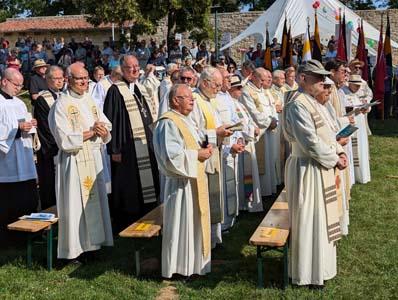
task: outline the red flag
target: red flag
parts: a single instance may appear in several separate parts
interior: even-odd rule
[[[347,62],[347,55],[345,45],[345,40],[344,35],[343,24],[341,21],[341,16],[340,14],[339,23],[339,34],[337,46],[337,52],[336,59]]]
[[[365,63],[362,69],[362,76],[363,80],[368,81],[369,77],[368,68],[368,61],[366,52],[365,39],[363,28],[363,19],[359,25],[358,31],[359,35],[357,49],[356,58],[361,61]]]
[[[384,117],[384,96],[385,88],[386,68],[386,64],[384,51],[383,36],[383,22],[381,22],[381,26],[378,46],[377,61],[375,69],[375,77],[374,98],[382,103],[378,104],[378,109],[381,113],[382,120]]]

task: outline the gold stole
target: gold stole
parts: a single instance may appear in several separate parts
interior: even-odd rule
[[[262,134],[259,138],[259,140],[255,143],[255,147],[257,159],[258,170],[260,175],[266,174],[265,173],[265,159],[264,134]],[[259,99],[258,92],[254,90],[254,88],[251,83],[247,85],[247,90],[255,105],[257,110],[263,114],[264,110],[262,104]]]
[[[340,218],[339,212],[335,177],[334,168],[328,169],[320,166],[322,179],[323,190],[326,214],[327,222],[327,233],[329,242],[336,241],[341,238],[341,230],[339,216]],[[336,142],[329,137],[335,137],[334,133],[331,134],[331,130],[329,129],[314,105],[306,96],[305,97],[301,97],[296,100],[303,104],[310,113],[312,118],[313,119],[317,134],[327,145],[331,145]]]
[[[46,90],[41,92],[40,91],[39,96],[42,96],[47,103],[50,109],[52,106],[55,102],[54,98],[53,97],[53,96],[50,91]]]
[[[213,147],[213,153],[208,162],[212,164],[215,168],[211,172],[207,172],[209,180],[208,181],[209,199],[210,205],[211,223],[214,224],[218,223],[223,222],[224,218],[223,202],[223,198],[221,193],[223,192],[220,180],[221,180],[220,175],[221,170],[220,159],[220,155],[218,147]],[[193,96],[199,108],[203,114],[206,123],[205,128],[207,130],[216,130],[216,120],[214,115],[215,113],[210,110],[208,105],[204,102],[206,102],[199,93],[193,93]],[[213,106],[211,99],[209,103]]]
[[[105,77],[103,78],[98,82],[103,86],[105,93],[106,95],[106,93],[112,85],[112,83],[108,80],[109,79]]]
[[[157,201],[152,172],[146,136],[144,127],[139,109],[135,99],[135,95],[132,94],[128,86],[123,80],[114,84],[116,86],[123,97],[126,108],[128,112],[130,123],[132,129],[136,153],[137,164],[138,166],[143,200],[145,204],[152,203]],[[143,102],[146,100],[143,96]]]
[[[92,244],[99,244],[105,241],[105,231],[102,222],[98,222],[98,218],[102,215],[102,211],[100,201],[95,163],[90,139],[83,142],[83,148],[77,152],[76,157],[77,168],[79,176],[80,187],[82,198],[83,214],[87,227],[89,238]],[[69,94],[62,95],[68,99],[67,113],[70,124],[74,132],[81,132],[82,128],[82,124],[84,116],[82,116],[77,106],[72,102],[77,101],[86,101],[91,110],[93,116],[96,121],[99,119],[96,105],[91,99],[91,97],[86,97],[77,100],[72,98]]]
[[[197,160],[197,178],[188,178],[193,188],[193,194],[197,197],[193,197],[198,201],[198,205],[200,214],[200,218],[202,233],[202,247],[203,255],[206,259],[210,253],[210,249],[211,241],[209,217],[210,212],[209,203],[209,194],[208,187],[207,176],[205,172],[205,163]],[[187,149],[192,150],[199,150],[200,146],[193,136],[185,123],[181,120],[180,116],[176,113],[172,111],[168,111],[161,116],[158,120],[164,119],[168,119],[172,120],[179,130],[183,138],[186,145]]]

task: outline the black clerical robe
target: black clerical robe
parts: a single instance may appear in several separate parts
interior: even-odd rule
[[[48,116],[50,108],[43,96],[39,96],[35,102],[34,117],[38,123],[37,129],[41,145],[41,148],[36,152],[37,156],[37,171],[39,179],[39,189],[41,208],[45,209],[56,204],[55,189],[55,175],[54,156],[56,156],[58,152],[58,148],[48,125]],[[50,91],[55,101],[57,96],[54,92]]]
[[[154,203],[144,204],[142,192],[133,134],[128,114],[123,97],[116,85],[112,85],[109,89],[104,104],[104,113],[112,124],[112,139],[107,145],[108,155],[121,154],[122,158],[122,163],[115,162],[111,160],[112,186],[112,195],[110,203],[112,217],[114,222],[124,226],[141,217],[150,210],[154,208],[159,203]],[[137,85],[134,85],[135,100],[139,109],[144,127],[147,142],[153,180],[157,198],[160,190],[159,185],[159,176],[158,169],[153,147],[153,134],[149,127],[153,122],[150,112],[149,106],[139,89]],[[142,113],[142,102],[147,113]]]

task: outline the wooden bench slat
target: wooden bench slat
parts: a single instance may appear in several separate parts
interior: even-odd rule
[[[261,223],[260,226],[265,227],[272,227],[276,228],[289,230],[290,226],[289,225],[289,212],[286,208],[286,210],[277,210],[271,209],[267,214]]]
[[[163,204],[161,204],[143,217],[119,233],[119,236],[127,238],[150,238],[159,235],[163,224]],[[137,230],[137,226],[143,226],[143,224],[148,224],[144,230]]]
[[[287,241],[288,236],[289,234],[289,230],[282,229],[276,228],[259,226],[256,230],[255,232],[250,239],[250,244],[257,246],[266,246],[279,247],[283,247]]]
[[[286,202],[276,202],[272,205],[271,210],[288,210],[288,203]]]
[[[52,222],[48,222],[32,220],[19,220],[15,222],[8,225],[7,228],[10,230],[28,232],[32,232],[32,233],[40,231],[46,229],[54,223]]]

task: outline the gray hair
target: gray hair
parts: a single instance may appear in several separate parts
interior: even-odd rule
[[[177,66],[178,68],[177,64],[173,63],[169,63],[166,68],[166,72],[169,76],[170,75],[176,70]]]
[[[195,76],[197,72],[193,68],[189,66],[185,66],[185,67],[180,68],[179,73],[180,71],[180,74],[187,72],[190,72],[194,74]]]
[[[283,75],[285,75],[285,71],[281,70],[274,70],[272,74],[273,78],[275,78],[281,75],[285,76]]]
[[[130,57],[134,57],[138,62],[138,60],[135,55],[131,54],[127,54],[123,55],[120,59],[120,66],[123,66],[126,59]]]
[[[212,80],[215,74],[215,73],[219,72],[219,70],[213,67],[209,66],[205,68],[204,69],[201,73],[200,78],[199,76],[198,86],[200,86],[203,82],[204,81],[208,80]]]
[[[168,97],[169,103],[169,105],[172,109],[172,102],[174,98],[177,94],[178,90],[182,87],[189,87],[185,84],[182,84],[178,83],[176,84],[175,84],[170,88]]]
[[[53,78],[53,73],[56,71],[61,71],[62,73],[64,72],[62,68],[58,66],[54,65],[51,65],[51,66],[47,68],[46,73],[45,75],[46,79],[50,79]],[[69,75],[68,77],[70,77]]]
[[[242,64],[241,68],[244,68],[251,71],[252,73],[256,68],[253,62],[249,60],[247,60]]]

